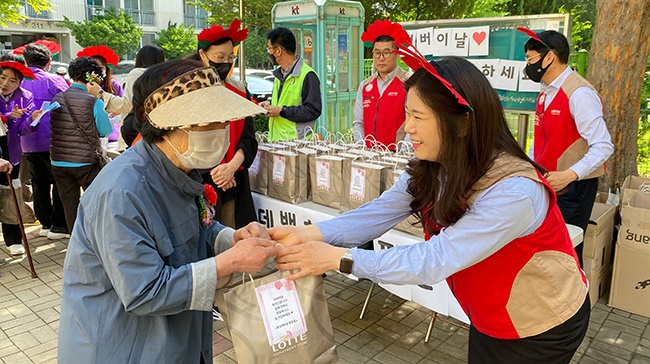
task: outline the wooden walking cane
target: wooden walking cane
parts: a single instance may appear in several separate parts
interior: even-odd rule
[[[27,237],[25,231],[19,204],[15,190],[13,186],[11,175],[8,171],[6,173],[12,195],[15,207],[19,225],[21,231],[23,243],[24,248],[25,248],[31,272],[31,278],[38,278],[37,274],[34,267],[28,242]]]

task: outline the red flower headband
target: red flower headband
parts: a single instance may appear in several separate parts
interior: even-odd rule
[[[412,44],[409,38],[409,42],[404,44],[395,43],[399,50],[394,50],[393,52],[401,56],[403,61],[412,69],[415,70],[423,68],[443,84],[453,95],[458,100],[458,104],[466,106],[471,110],[473,109],[465,98],[456,91],[450,82],[443,78],[434,67]]]
[[[77,53],[77,57],[81,57],[85,56],[90,57],[100,57],[104,58],[108,67],[111,68],[118,65],[119,58],[113,50],[106,46],[101,45],[99,46],[93,46],[85,48]]]
[[[214,25],[209,28],[203,29],[197,36],[199,46],[203,49],[207,48],[211,44],[220,39],[227,38],[231,39],[235,46],[248,37],[248,29],[239,29],[241,23],[239,19],[234,19],[227,29],[220,25]]]
[[[531,38],[541,43],[545,46],[550,49],[551,49],[555,48],[553,47],[546,42],[545,42],[539,37],[539,33],[536,32],[530,29],[519,26],[520,27],[516,27],[517,30],[527,35]]]
[[[26,44],[14,49],[13,53],[17,55],[22,55],[27,45],[32,44],[41,44],[47,47],[51,54],[51,55],[55,55],[59,53],[60,52],[62,48],[59,44],[55,42],[42,39],[41,39],[34,42]]]
[[[400,24],[392,22],[389,20],[377,20],[366,29],[362,34],[361,39],[366,47],[372,47],[372,45],[379,36],[388,36],[392,38],[396,44],[410,43],[410,37]]]
[[[9,68],[11,68],[17,71],[22,74],[23,77],[28,80],[35,80],[37,79],[32,70],[30,69],[22,63],[18,62],[10,61],[6,61],[8,62],[0,62],[0,69]]]

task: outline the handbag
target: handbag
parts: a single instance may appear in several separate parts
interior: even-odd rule
[[[68,112],[76,126],[87,143],[94,149],[96,154],[98,158],[98,163],[101,169],[110,161],[102,149],[97,147],[97,144],[93,142],[91,138],[87,135],[74,115],[72,111],[69,110]],[[63,97],[68,106],[67,96],[64,92]]]
[[[277,271],[264,277],[249,281],[231,289],[224,294],[227,322],[238,363],[311,363],[322,364],[339,362],[325,294],[322,276],[308,276],[291,282],[283,278],[289,273]]]

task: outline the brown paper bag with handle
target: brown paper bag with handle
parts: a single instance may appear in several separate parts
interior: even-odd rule
[[[308,363],[325,364],[338,362],[338,356],[321,276],[308,276],[295,281],[283,280],[287,272],[278,271],[265,277],[245,282],[224,294],[227,322],[238,363]],[[306,330],[277,341],[272,340],[273,335],[280,327],[285,327],[286,322],[268,320],[268,311],[280,317],[285,314],[283,299],[266,300],[260,297],[260,290],[271,289],[290,286],[287,291],[296,291],[299,303],[299,309],[303,314],[297,319]],[[278,325],[275,331],[269,322]]]
[[[342,178],[343,170],[343,158],[338,156],[324,155],[310,159],[310,178],[312,194],[312,202],[333,208],[339,210],[341,203],[341,199],[343,184]]]

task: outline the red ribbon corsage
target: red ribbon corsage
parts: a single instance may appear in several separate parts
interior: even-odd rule
[[[218,196],[212,185],[208,184],[204,184],[204,190],[203,195],[200,196],[199,201],[199,212],[201,224],[206,227],[212,225],[215,214],[215,208],[217,201]]]

